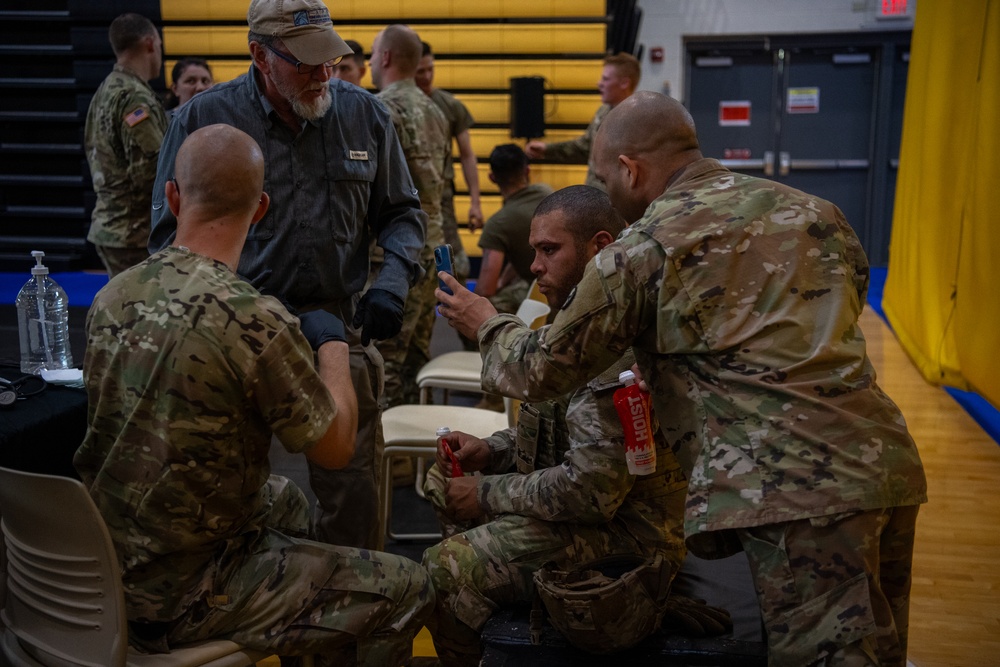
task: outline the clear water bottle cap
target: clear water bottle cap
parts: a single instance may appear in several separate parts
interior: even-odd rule
[[[439,438],[444,436],[450,434],[451,431],[449,427],[440,427],[436,429],[436,434]]]
[[[634,374],[632,370],[624,370],[619,375],[619,380],[622,384],[629,385],[634,383],[636,379]]]
[[[32,275],[47,275],[49,272],[48,268],[42,263],[45,253],[42,251],[32,251],[31,254],[36,261],[36,266],[32,267],[31,272]]]

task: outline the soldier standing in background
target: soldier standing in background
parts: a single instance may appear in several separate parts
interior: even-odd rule
[[[424,490],[436,508],[457,522],[480,521],[486,523],[453,536],[426,550],[422,561],[431,576],[437,596],[436,612],[428,622],[439,658],[446,667],[478,664],[482,652],[479,636],[484,624],[495,609],[508,603],[533,601],[534,593],[533,573],[550,562],[560,569],[607,556],[636,555],[647,558],[662,555],[667,585],[685,557],[682,522],[686,482],[677,462],[662,436],[656,436],[656,473],[638,478],[628,472],[622,426],[613,404],[613,392],[621,386],[618,375],[635,362],[628,351],[612,367],[577,390],[553,400],[522,404],[517,426],[481,440],[457,430],[445,437],[465,472],[482,471],[484,475],[451,478],[447,456],[439,450],[436,465],[429,471]],[[543,199],[531,224],[531,244],[536,250],[533,269],[550,306],[558,308],[579,280],[589,259],[617,236],[625,224],[603,192],[586,186],[571,186]]]
[[[596,256],[552,324],[534,333],[508,314],[492,317],[492,305],[449,280],[455,296],[438,291],[442,311],[460,330],[477,335],[484,355],[483,387],[538,401],[580,386],[632,349],[650,392],[663,435],[676,450],[689,480],[684,531],[689,549],[700,557],[719,558],[744,550],[754,577],[772,665],[851,664],[905,666],[913,541],[918,507],[926,500],[926,481],[918,453],[898,408],[878,386],[858,320],[868,288],[869,266],[860,242],[839,209],[831,203],[773,181],[733,173],[701,154],[693,119],[679,102],[642,90],[608,113],[594,143],[595,173],[606,185],[611,202],[632,226]]]
[[[592,156],[593,143],[601,123],[609,111],[633,94],[639,84],[641,73],[640,64],[636,58],[626,53],[619,53],[605,58],[601,76],[598,85],[602,103],[584,134],[573,140],[551,143],[536,140],[527,142],[524,150],[531,159],[545,159],[560,163],[587,164],[588,168],[585,184],[603,189],[603,184],[595,177]]]
[[[472,148],[469,130],[475,122],[466,106],[449,92],[434,87],[434,57],[431,45],[422,41],[422,56],[415,75],[416,85],[438,105],[448,121],[451,135],[458,146],[462,172],[468,188],[470,200],[468,223],[470,231],[483,227],[483,217],[480,200],[480,187],[476,156]],[[458,225],[454,205],[454,168],[452,154],[449,146],[444,176],[444,187],[442,199],[442,212],[445,241],[453,246],[456,279],[464,283],[471,273],[470,263],[458,233]]]
[[[335,66],[332,77],[360,86],[363,78],[367,70],[363,48],[359,42],[349,39],[344,42],[353,50],[353,55],[347,55]]]
[[[149,254],[146,247],[150,230],[150,202],[159,151],[167,124],[167,117],[159,99],[147,82],[159,76],[162,63],[162,40],[156,28],[147,18],[134,13],[125,13],[115,19],[109,29],[109,39],[116,58],[113,70],[98,88],[89,106],[85,127],[85,150],[97,199],[87,240],[93,243],[110,277],[144,260]]]
[[[379,343],[378,348],[384,359],[386,375],[383,407],[420,402],[415,380],[419,368],[430,360],[430,340],[436,315],[434,291],[437,284],[433,248],[445,242],[442,226],[441,203],[444,167],[450,147],[447,121],[438,107],[416,87],[414,76],[420,57],[421,42],[417,33],[404,25],[389,25],[375,37],[372,49],[371,66],[373,82],[380,90],[378,97],[390,111],[422,208],[428,219],[424,246],[421,252],[421,263],[427,273],[407,294],[402,328],[397,336]]]

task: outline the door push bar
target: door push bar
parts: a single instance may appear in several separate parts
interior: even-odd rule
[[[797,159],[793,160],[788,152],[779,152],[779,176],[787,176],[793,169],[798,171],[815,170],[860,169],[868,169],[870,165],[868,160],[862,159]],[[765,176],[774,177],[774,152],[766,151],[762,159],[722,159],[718,161],[728,169],[739,170],[762,170]]]
[[[720,159],[719,161],[724,167],[734,170],[762,170],[768,176],[773,176],[773,169],[774,153],[771,151],[766,151],[762,159]]]
[[[781,176],[787,176],[792,169],[801,171],[810,170],[862,169],[868,169],[870,164],[868,159],[792,159],[788,152],[779,152],[779,172]]]

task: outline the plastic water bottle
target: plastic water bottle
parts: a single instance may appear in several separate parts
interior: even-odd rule
[[[655,472],[656,466],[656,451],[652,428],[649,394],[641,389],[632,370],[620,372],[619,381],[625,385],[614,392],[613,401],[624,431],[626,448],[626,460],[630,474],[645,475]]]
[[[21,372],[39,374],[43,371],[73,368],[68,329],[68,301],[65,291],[50,277],[48,268],[42,263],[44,251],[31,251],[37,263],[31,270],[32,278],[22,287],[16,299],[21,357]]]

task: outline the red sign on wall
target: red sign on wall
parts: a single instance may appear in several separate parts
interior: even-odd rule
[[[720,101],[719,106],[719,126],[749,126],[751,123],[751,105],[750,101]]]
[[[908,0],[880,0],[879,16],[885,18],[906,17],[908,14]]]

